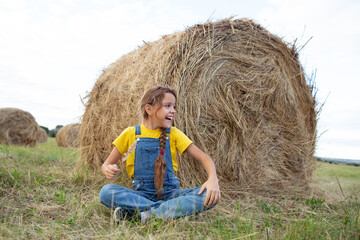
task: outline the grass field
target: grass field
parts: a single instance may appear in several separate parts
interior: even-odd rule
[[[119,225],[114,224],[111,217],[111,211],[101,205],[98,199],[98,193],[102,185],[109,183],[99,174],[91,174],[86,179],[73,173],[79,153],[73,149],[57,147],[54,138],[49,138],[47,143],[39,144],[34,148],[0,145],[0,212],[1,216],[0,231],[0,239],[355,239],[360,240],[360,167],[320,163],[318,168],[314,175],[314,187],[317,193],[304,199],[294,199],[282,198],[275,199],[245,194],[237,199],[223,199],[214,210],[194,216],[168,221],[153,221],[144,225],[137,222],[124,222]]]

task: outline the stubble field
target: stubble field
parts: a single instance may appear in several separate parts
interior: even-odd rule
[[[137,222],[123,222],[116,226],[112,220],[112,212],[103,206],[98,199],[98,194],[101,187],[108,182],[100,173],[88,173],[86,177],[78,175],[74,172],[79,154],[75,149],[57,147],[54,138],[49,138],[47,143],[37,144],[34,148],[0,145],[0,239],[356,239],[360,239],[360,167],[324,163],[320,163],[314,175],[314,191],[306,198],[270,198],[243,193],[238,199],[223,199],[214,210],[194,216],[167,221],[153,221],[144,225]]]

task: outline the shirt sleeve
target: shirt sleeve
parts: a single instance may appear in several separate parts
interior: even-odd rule
[[[192,142],[183,132],[178,129],[174,127],[172,131],[173,131],[176,141],[176,147],[177,151],[181,154],[185,153],[184,152]]]
[[[120,136],[115,139],[112,144],[118,149],[122,156],[128,150],[129,144],[129,139],[132,133],[134,134],[134,127],[127,127],[120,135]]]

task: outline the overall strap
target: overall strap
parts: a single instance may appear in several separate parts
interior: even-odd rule
[[[136,125],[135,128],[135,135],[141,135],[141,130],[140,125]]]
[[[166,133],[169,134],[170,134],[171,128],[172,127],[170,127],[166,129]]]

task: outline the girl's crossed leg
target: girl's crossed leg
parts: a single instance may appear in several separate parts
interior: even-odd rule
[[[99,195],[101,203],[113,210],[114,208],[120,207],[131,215],[138,214],[142,211],[145,215],[147,220],[153,218],[170,219],[199,213],[215,206],[208,208],[204,206],[204,202],[206,194],[206,189],[200,196],[198,194],[200,187],[184,189],[178,188],[170,190],[164,189],[163,196],[163,200],[156,200],[156,192],[151,192],[137,191],[125,188],[119,185],[109,184],[102,188]]]

